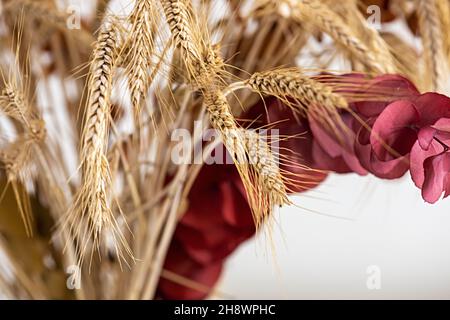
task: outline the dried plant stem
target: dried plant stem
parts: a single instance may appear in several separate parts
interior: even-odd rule
[[[81,158],[82,164],[82,185],[75,199],[73,206],[70,210],[65,222],[69,227],[71,232],[77,237],[80,244],[77,249],[81,264],[91,240],[95,248],[99,249],[101,237],[105,235],[105,231],[109,232],[114,242],[116,253],[120,259],[124,259],[122,248],[131,256],[131,251],[114,216],[109,203],[111,196],[111,179],[108,161],[106,157],[110,126],[110,98],[112,87],[113,70],[117,52],[117,32],[114,23],[107,21],[99,34],[90,66],[88,93],[85,120],[82,136]]]
[[[160,242],[150,267],[151,272],[150,277],[146,283],[142,295],[142,299],[146,300],[154,298],[154,296],[163,267],[165,258],[176,227],[178,222],[178,214],[181,197],[184,186],[184,181],[180,180],[177,184],[172,195],[168,198],[171,202],[170,209],[162,233]],[[184,170],[180,171],[182,177],[187,173]]]
[[[318,0],[285,0],[292,10],[292,17],[302,23],[310,23],[320,30],[330,35],[337,43],[342,45],[345,49],[350,51],[357,59],[371,71],[382,73],[386,73],[386,68],[384,62],[378,60],[376,56],[353,31],[343,20],[340,16],[333,11],[324,3]]]
[[[418,9],[420,28],[422,36],[424,55],[427,76],[429,76],[430,85],[429,89],[436,91],[444,90],[447,81],[448,73],[448,69],[445,62],[446,58],[444,45],[443,32],[437,5],[435,1],[418,0]]]

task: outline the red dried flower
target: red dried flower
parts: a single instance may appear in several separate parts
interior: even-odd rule
[[[158,295],[160,298],[172,300],[195,300],[204,299],[209,293],[211,289],[219,279],[222,271],[222,262],[203,265],[196,262],[186,253],[181,245],[177,241],[173,241],[170,247],[169,252],[165,262],[164,268],[169,271],[188,280],[196,285],[192,286],[185,285],[166,278],[161,279],[158,286]]]
[[[340,114],[342,122],[349,128],[339,137],[324,128],[311,117],[308,118],[315,141],[313,155],[318,168],[330,170],[339,173],[353,172],[363,175],[369,172],[380,178],[393,179],[403,176],[409,168],[408,160],[409,152],[414,142],[415,133],[401,124],[411,116],[406,108],[408,101],[398,102],[398,97],[415,101],[420,94],[410,81],[403,77],[395,75],[385,75],[374,78],[366,85],[359,85],[354,88],[366,88],[345,92],[349,94],[377,93],[373,96],[382,95],[378,101],[374,98],[370,100],[350,104],[353,113],[344,111]],[[356,74],[344,75],[351,84],[352,78],[356,83],[360,83],[361,75]]]
[[[450,155],[449,151],[450,143],[450,98],[434,93],[429,93],[422,96],[416,101],[415,106],[419,115],[419,119],[415,125],[420,129],[418,132],[418,138],[411,150],[410,165],[411,176],[417,187],[422,188],[422,196],[424,200],[430,203],[434,203],[439,200],[443,192],[446,198],[450,193],[450,182],[449,178],[450,170]]]

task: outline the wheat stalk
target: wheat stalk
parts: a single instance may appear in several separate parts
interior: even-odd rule
[[[27,97],[21,87],[13,81],[8,81],[0,96],[0,110],[19,124],[19,131],[18,136],[12,143],[8,143],[6,147],[0,151],[0,159],[7,174],[8,181],[12,186],[25,227],[26,233],[32,235],[32,216],[28,196],[22,191],[28,179],[31,174],[28,170],[30,165],[33,148],[45,140],[46,134],[44,121],[33,112]]]
[[[63,227],[68,226],[71,233],[75,235],[80,243],[77,249],[81,265],[90,241],[92,241],[95,248],[99,249],[101,238],[107,231],[113,238],[116,252],[119,258],[123,258],[122,248],[131,255],[130,249],[114,216],[109,203],[111,187],[111,179],[108,161],[106,157],[110,125],[110,98],[112,87],[113,70],[117,56],[117,30],[114,21],[106,21],[99,34],[90,64],[87,101],[85,120],[82,136],[81,158],[82,166],[82,184],[64,222]]]
[[[419,18],[420,29],[422,36],[425,64],[428,78],[430,81],[430,89],[436,91],[444,90],[446,83],[448,74],[447,73],[445,49],[444,48],[443,32],[437,5],[435,1],[418,0],[418,6],[417,10]]]

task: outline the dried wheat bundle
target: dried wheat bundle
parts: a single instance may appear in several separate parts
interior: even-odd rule
[[[309,159],[319,156],[339,162],[341,158],[354,160],[343,141],[356,135],[348,126],[360,103],[385,103],[408,98],[413,90],[402,75],[422,89],[431,89],[443,93],[448,89],[450,49],[448,0],[424,1],[394,1],[381,9],[381,30],[369,23],[366,0],[351,0],[340,3],[329,0],[104,0],[94,1],[2,0],[0,15],[0,297],[43,299],[146,299],[218,296],[228,296],[212,289],[226,258],[238,243],[274,224],[276,207],[292,204],[288,194],[316,187],[328,174]],[[210,207],[222,207],[221,201],[227,201],[227,217],[213,211],[201,216],[216,197],[222,199]],[[402,35],[384,26],[385,19],[398,19],[406,30]],[[372,119],[366,118],[350,123],[362,130],[369,129]],[[205,241],[220,228],[216,235],[233,234],[233,240]],[[231,163],[209,163],[219,158],[223,146]],[[331,147],[319,145],[311,138],[315,133],[324,137]],[[283,134],[263,134],[273,128],[283,128]],[[423,49],[414,48],[414,35],[418,36]],[[241,212],[233,212],[238,209],[249,213],[249,223]],[[200,276],[208,272],[209,284]],[[353,170],[363,174],[365,169],[358,167]],[[413,20],[420,17],[417,30]],[[206,139],[211,130],[215,139]]]

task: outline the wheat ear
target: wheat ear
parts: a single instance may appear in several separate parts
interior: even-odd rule
[[[16,200],[21,217],[23,221],[26,233],[29,237],[33,234],[32,223],[32,214],[28,195],[25,189],[25,183],[29,180],[30,174],[27,170],[29,165],[33,141],[24,136],[20,136],[17,140],[7,146],[7,147],[0,150],[0,159],[2,166],[6,173],[9,185],[11,184]]]
[[[254,73],[245,83],[254,91],[263,94],[276,96],[285,100],[291,98],[299,100],[303,105],[308,106],[312,104],[318,104],[331,110],[336,109],[346,109],[348,104],[345,98],[333,92],[332,88],[313,79],[307,76],[303,75],[299,69],[291,68]]]
[[[44,140],[46,135],[46,131],[44,121],[33,111],[23,90],[22,90],[16,85],[12,83],[7,83],[0,96],[0,110],[8,116],[20,123],[21,128],[29,140],[38,143]]]
[[[204,102],[209,113],[212,126],[221,133],[223,143],[230,154],[238,170],[247,192],[249,203],[253,213],[256,225],[259,226],[269,217],[274,206],[281,206],[290,203],[288,199],[283,180],[275,160],[266,141],[259,137],[257,133],[242,129],[238,127],[234,117],[231,113],[229,105],[224,94],[219,91],[206,93]]]
[[[292,10],[292,17],[302,23],[308,22],[315,26],[318,29],[328,34],[334,39],[336,43],[341,44],[345,49],[350,51],[360,63],[364,65],[371,71],[382,73],[386,73],[386,69],[383,61],[379,61],[376,56],[357,36],[350,27],[346,25],[342,18],[325,4],[318,0],[285,0]]]
[[[435,1],[423,0],[418,0],[418,6],[417,10],[419,17],[420,30],[422,35],[423,47],[426,71],[430,78],[428,78],[430,82],[430,89],[434,91],[444,90],[448,76],[445,62],[447,59],[445,53],[443,36],[443,32],[437,5]]]
[[[186,55],[187,58],[191,61],[197,61],[201,60],[201,50],[199,50],[197,46],[199,42],[197,30],[194,30],[195,24],[192,23],[193,15],[190,2],[185,0],[160,0],[163,7],[166,18],[172,34],[172,38],[174,41],[176,46],[181,48]]]
[[[131,29],[129,33],[129,43],[124,47],[129,48],[127,61],[128,61],[127,69],[132,102],[137,120],[142,104],[145,100],[147,93],[152,81],[149,72],[153,64],[152,59],[154,54],[155,44],[154,34],[156,29],[156,25],[155,21],[157,14],[152,0],[141,0],[136,2],[135,6],[129,18],[131,25]]]
[[[294,112],[308,113],[319,121],[329,130],[335,134],[338,138],[342,138],[342,134],[348,130],[347,126],[343,123],[338,110],[348,108],[348,103],[346,99],[339,94],[334,92],[330,86],[319,82],[305,75],[298,68],[287,68],[255,73],[243,83],[253,91],[260,94],[274,96],[285,102],[286,105],[292,108]],[[294,99],[295,103],[291,103]]]
[[[81,157],[82,167],[82,184],[63,226],[69,226],[70,230],[80,243],[77,249],[81,265],[91,240],[97,250],[106,231],[113,237],[116,252],[119,257],[123,258],[122,249],[124,249],[131,255],[130,250],[110,207],[111,176],[108,161],[106,157],[110,125],[110,98],[112,87],[113,70],[117,56],[117,30],[114,22],[107,21],[100,31],[98,37],[90,64],[87,101],[85,120],[82,135]]]
[[[6,115],[20,122],[24,121],[26,116],[25,116],[28,111],[28,109],[25,98],[22,92],[18,91],[16,87],[8,83],[7,83],[0,96],[0,110]]]
[[[249,162],[256,170],[257,174],[255,178],[260,179],[255,185],[264,189],[256,191],[264,195],[262,207],[282,206],[291,203],[287,195],[286,187],[284,183],[282,175],[279,168],[279,164],[276,158],[272,152],[267,141],[256,132],[252,130],[242,130],[243,135],[245,140],[245,144],[248,152]],[[271,216],[263,216],[261,217],[257,217],[256,221],[257,225]]]
[[[223,71],[224,63],[216,47],[211,44],[206,32],[202,32],[192,8],[191,2],[187,0],[160,0],[163,7],[166,18],[172,33],[172,39],[175,44],[181,51],[189,77],[189,81],[198,88],[202,90],[209,90],[221,85],[219,76]]]

